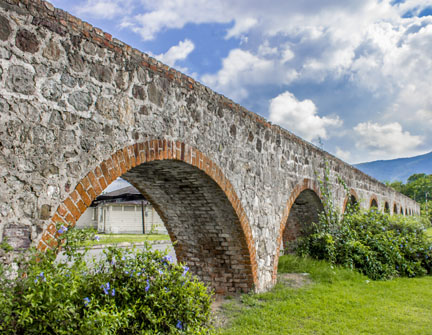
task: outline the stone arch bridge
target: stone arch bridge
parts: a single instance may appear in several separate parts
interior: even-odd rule
[[[326,161],[329,167],[331,186],[337,204],[342,210],[347,201],[356,201],[365,209],[375,204],[380,210],[408,214],[419,214],[419,205],[347,164],[238,105],[188,77],[113,38],[108,34],[41,0],[0,0],[0,239],[7,237],[16,250],[34,245],[43,250],[52,246],[56,222],[63,222],[72,226],[91,203],[112,181],[121,176],[140,190],[155,206],[166,225],[172,240],[178,241],[175,248],[178,259],[187,263],[193,272],[221,293],[252,290],[263,291],[274,285],[282,239],[289,245],[295,239],[301,225],[315,220],[321,205],[317,176],[323,176]],[[352,192],[348,197],[336,177],[341,175]]]

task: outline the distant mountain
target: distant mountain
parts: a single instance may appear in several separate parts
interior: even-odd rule
[[[405,183],[408,177],[415,173],[419,173],[432,174],[432,151],[431,153],[408,158],[402,158],[390,160],[381,160],[357,164],[353,165],[357,168],[367,174],[381,181],[390,181],[390,182],[398,180]]]

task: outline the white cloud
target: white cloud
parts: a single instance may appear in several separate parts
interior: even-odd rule
[[[110,19],[121,16],[125,14],[129,11],[130,7],[131,1],[112,0],[108,1],[104,0],[87,0],[85,3],[79,6],[76,6],[76,10],[79,15],[85,15],[91,17],[105,19]]]
[[[134,32],[139,33],[144,40],[153,40],[159,32],[169,29],[178,29],[182,28],[188,23],[200,24],[203,23],[228,23],[233,20],[227,13],[226,3],[215,1],[193,0],[188,1],[168,0],[141,0],[143,12],[129,17],[124,17],[123,26],[129,26]]]
[[[382,159],[389,159],[404,156],[413,156],[422,152],[417,149],[418,146],[422,144],[423,138],[420,136],[412,135],[407,131],[403,131],[401,124],[396,122],[381,125],[377,123],[367,122],[363,123],[359,123],[354,129],[357,136],[357,141],[356,146],[360,149],[366,149],[374,155]]]
[[[192,51],[194,50],[195,46],[193,42],[188,39],[183,40],[185,41],[180,41],[178,45],[173,46],[165,53],[153,56],[158,59],[162,62],[170,66],[175,66],[176,62],[180,60],[185,60]]]
[[[289,92],[285,92],[270,101],[269,113],[271,121],[291,131],[297,135],[309,141],[320,138],[324,139],[328,138],[328,127],[339,127],[342,125],[342,121],[337,117],[333,118],[325,117],[320,117],[317,113],[317,109],[313,101],[307,99],[302,101],[297,100],[293,94]]]
[[[338,147],[336,147],[336,151],[335,156],[336,156],[342,160],[347,162],[350,161],[351,157],[351,152],[349,151],[345,151]]]
[[[241,19],[235,21],[235,25],[230,29],[228,31],[226,35],[227,40],[228,39],[232,37],[239,37],[243,34],[247,32],[254,26],[257,24],[257,19],[251,17],[248,17],[244,18],[239,18]]]
[[[274,77],[268,76],[275,71],[275,65],[273,61],[258,57],[247,51],[239,49],[235,49],[230,51],[229,55],[223,61],[222,69],[216,75],[204,75],[202,79],[204,83],[238,101],[248,97],[248,92],[245,86],[249,85],[260,84],[274,80]]]

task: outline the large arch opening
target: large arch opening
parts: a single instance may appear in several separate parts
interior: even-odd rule
[[[248,283],[252,276],[250,261],[247,263],[247,244],[242,231],[239,219],[223,190],[202,171],[182,161],[155,161],[143,164],[132,169],[121,177],[136,187],[154,206],[164,222],[172,240],[177,242],[174,247],[178,261],[185,262],[200,279],[214,287],[219,293],[223,293],[250,290],[252,282]],[[237,287],[240,282],[241,286]]]
[[[302,236],[307,236],[311,231],[312,223],[318,223],[319,219],[319,215],[324,209],[322,202],[318,195],[312,189],[306,189],[299,194],[292,205],[288,216],[283,234],[283,245],[285,253],[292,253],[297,247],[298,238]]]
[[[396,214],[394,215],[398,214],[397,204],[395,203],[394,202],[393,210],[393,214]]]
[[[120,176],[133,185],[152,203],[162,219],[174,244],[177,260],[186,263],[192,272],[211,287],[219,294],[234,292],[246,292],[258,285],[254,243],[248,221],[240,202],[231,184],[216,165],[202,153],[181,143],[161,141],[152,141],[128,147],[119,151],[103,162],[86,176],[81,181],[67,199],[58,207],[57,211],[39,243],[38,248],[44,250],[52,245],[52,237],[56,235],[55,222],[65,222],[72,226],[90,205],[95,198],[114,180]]]

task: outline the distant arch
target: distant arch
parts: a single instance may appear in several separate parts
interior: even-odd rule
[[[388,202],[386,201],[385,200],[384,209],[384,213],[390,214],[390,207]]]
[[[397,205],[398,204],[394,203],[393,208],[393,214],[395,214],[393,215],[398,214],[398,210]]]
[[[375,208],[378,209],[378,201],[376,196],[372,196],[370,200],[370,203],[369,208],[371,209]]]
[[[403,215],[404,214],[404,210],[402,206],[400,208],[400,215]]]
[[[277,249],[273,259],[273,274],[272,278],[275,283],[277,276],[278,263],[280,252],[280,247],[284,238],[289,238],[290,234],[286,234],[285,231],[288,225],[289,233],[291,230],[290,225],[295,226],[294,218],[299,216],[296,215],[301,207],[307,204],[312,205],[312,208],[315,208],[307,217],[307,224],[312,222],[311,220],[318,218],[316,208],[321,208],[322,207],[321,198],[321,191],[318,182],[307,178],[305,178],[293,188],[285,206],[283,216],[280,224],[279,233],[277,241]],[[290,219],[291,214],[295,215]]]
[[[351,207],[356,207],[354,206],[358,205],[358,196],[356,192],[352,189],[350,189],[350,191],[349,195],[347,195],[344,201],[343,209],[342,213],[345,213],[347,207],[349,203]]]

